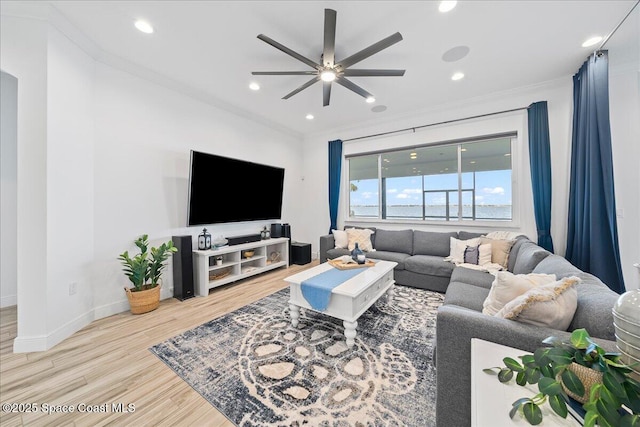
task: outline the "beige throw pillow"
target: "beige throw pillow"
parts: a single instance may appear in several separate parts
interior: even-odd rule
[[[490,243],[492,248],[492,263],[500,264],[503,268],[507,269],[508,265],[508,260],[509,254],[512,248],[516,241],[514,240],[509,240],[493,239],[485,237],[480,237],[480,243],[483,244]]]
[[[371,235],[373,234],[373,231],[369,229],[354,229],[356,228],[346,230],[348,238],[348,249],[352,251],[355,247],[355,243],[357,242],[360,249],[366,252],[372,251]]]
[[[484,244],[479,245],[479,260],[478,265],[482,266],[488,264],[492,263],[492,248],[491,244],[486,243]]]
[[[338,230],[333,229],[335,230],[332,230],[332,234],[334,235],[335,247],[337,249],[343,248],[347,248],[348,246],[348,236],[346,231]]]
[[[483,304],[483,308],[482,313],[490,315],[496,315],[506,304],[533,288],[546,284],[555,282],[557,279],[555,274],[525,274],[515,275],[507,271],[500,271],[496,273],[489,293]]]
[[[576,277],[567,277],[555,282],[533,288],[506,304],[495,316],[524,323],[566,331],[570,324],[577,308],[577,292],[575,285],[581,281]]]

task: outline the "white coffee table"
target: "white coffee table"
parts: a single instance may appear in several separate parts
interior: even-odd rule
[[[301,288],[301,283],[310,278],[333,268],[330,264],[324,263],[283,279],[290,284],[290,297],[289,304],[292,326],[297,327],[300,308],[316,311],[342,320],[345,330],[346,344],[350,347],[354,345],[357,326],[357,319],[376,301],[387,292],[392,295],[394,282],[393,270],[397,263],[388,261],[378,260],[374,266],[362,268],[362,272],[344,282],[333,289],[328,306],[324,311],[314,310],[304,297]]]
[[[522,350],[509,347],[475,338],[471,342],[471,427],[531,426],[524,418],[519,415],[510,420],[509,413],[513,402],[523,397],[531,397],[539,393],[537,385],[528,385],[524,387],[515,384],[515,380],[505,384],[499,382],[496,375],[491,375],[482,371],[486,368],[504,366],[502,359],[506,357],[511,357],[519,361],[518,356],[531,353]],[[541,406],[544,421],[538,426],[581,426],[581,424],[569,414],[565,419],[559,416],[546,403]]]

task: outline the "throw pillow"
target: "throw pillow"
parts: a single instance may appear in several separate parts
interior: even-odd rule
[[[475,238],[466,240],[460,240],[450,236],[450,252],[449,256],[444,259],[450,261],[456,264],[464,263],[464,253],[467,246],[478,246],[480,243],[479,238]]]
[[[479,247],[479,256],[478,265],[482,266],[488,264],[492,263],[492,247],[490,243],[486,243],[484,244],[480,244]]]
[[[509,240],[493,239],[485,237],[480,237],[480,243],[483,244],[490,243],[492,247],[492,263],[500,264],[503,268],[507,269],[508,265],[509,254],[511,249],[515,243],[515,240]]]
[[[577,291],[574,285],[580,282],[579,278],[572,276],[531,289],[505,305],[495,316],[524,323],[566,331],[570,324],[577,308]]]
[[[355,247],[355,243],[357,242],[360,249],[366,252],[372,251],[371,235],[373,234],[373,231],[369,229],[357,229],[347,229],[346,231],[348,238],[348,248],[351,252]]]
[[[490,315],[494,315],[503,308],[506,304],[533,288],[557,281],[555,274],[539,274],[515,275],[507,271],[500,271],[495,274],[495,277],[488,295],[483,303],[483,308],[482,313]]]
[[[464,251],[464,254],[463,259],[464,263],[468,263],[478,265],[479,259],[479,245],[477,246],[467,246]]]
[[[332,234],[334,235],[335,247],[336,249],[347,248],[348,246],[348,236],[346,231],[338,230],[333,229],[335,230],[332,230]]]

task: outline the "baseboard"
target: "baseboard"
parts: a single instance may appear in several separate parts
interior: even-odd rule
[[[58,344],[92,322],[99,319],[124,312],[130,309],[128,300],[125,299],[120,301],[93,308],[93,309],[79,316],[47,335],[40,335],[27,337],[19,336],[14,339],[13,348],[13,353],[21,353],[45,351]],[[173,294],[163,296],[161,300],[172,298]]]
[[[78,331],[89,324],[94,320],[93,311],[90,311],[79,316],[47,335],[41,335],[30,337],[16,337],[14,341],[13,350],[14,353],[21,353],[45,351],[58,344]]]
[[[17,295],[8,295],[10,296],[5,296],[0,298],[0,308],[3,308],[17,305]]]

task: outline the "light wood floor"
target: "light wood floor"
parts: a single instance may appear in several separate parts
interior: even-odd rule
[[[147,349],[155,344],[255,301],[287,286],[282,279],[319,263],[315,261],[305,266],[293,265],[287,269],[281,269],[211,290],[208,297],[190,299],[182,302],[176,299],[163,300],[157,310],[143,315],[132,315],[126,312],[96,321],[48,351],[34,353],[12,354],[12,347],[16,332],[16,306],[0,310],[0,403],[41,404],[71,405],[77,409],[80,404],[99,405],[119,403],[136,405],[134,413],[73,413],[49,415],[41,413],[12,413],[0,412],[0,425],[4,427],[25,425],[34,426],[148,426],[234,426],[226,418]]]

